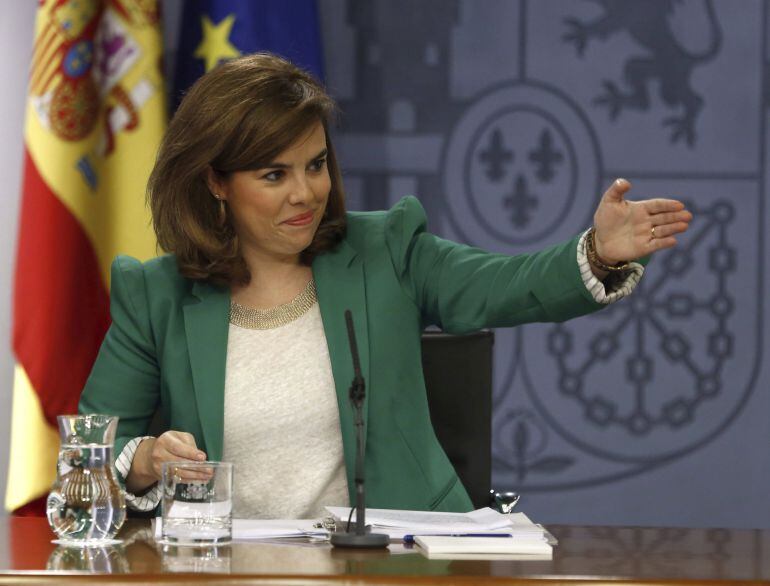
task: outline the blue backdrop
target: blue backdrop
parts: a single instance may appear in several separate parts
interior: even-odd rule
[[[495,350],[494,487],[522,491],[522,508],[540,522],[770,527],[766,495],[770,493],[768,389],[765,306],[767,198],[768,5],[758,0],[547,0],[319,0],[327,83],[342,105],[342,123],[336,134],[351,209],[380,209],[409,193],[417,195],[428,209],[431,230],[449,238],[510,254],[541,248],[587,228],[600,193],[618,175],[632,181],[634,197],[673,196],[686,200],[696,218],[677,250],[656,256],[634,297],[598,314],[561,325],[534,325],[498,332]]]

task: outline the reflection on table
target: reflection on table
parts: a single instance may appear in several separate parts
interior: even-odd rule
[[[191,575],[209,574],[225,579],[229,576],[271,576],[274,583],[303,576],[303,582],[331,580],[341,576],[369,583],[391,580],[394,576],[421,577],[421,583],[439,583],[461,577],[468,577],[480,582],[508,577],[512,583],[534,583],[545,578],[572,581],[592,575],[597,583],[625,578],[668,583],[684,580],[700,581],[770,583],[770,532],[755,530],[548,526],[559,541],[552,560],[497,559],[493,560],[429,560],[414,549],[399,543],[384,551],[366,552],[335,550],[327,543],[284,541],[244,543],[208,548],[194,548],[160,545],[154,541],[149,520],[128,520],[119,535],[122,544],[100,548],[68,548],[50,543],[54,537],[43,518],[0,518],[0,585],[16,573],[29,572],[53,576],[60,572],[91,574],[100,582],[130,580],[132,575],[155,576],[165,582],[187,582]]]

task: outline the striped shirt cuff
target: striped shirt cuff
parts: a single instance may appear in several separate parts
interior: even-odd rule
[[[133,510],[146,512],[152,510],[160,503],[161,497],[160,485],[157,482],[149,491],[139,496],[126,491],[126,505]],[[115,465],[116,469],[124,480],[128,475],[134,456],[139,445],[143,440],[152,438],[152,436],[135,437],[127,443],[116,460]]]
[[[579,240],[577,248],[577,260],[582,280],[596,302],[602,304],[608,304],[613,303],[629,295],[635,288],[644,272],[644,268],[640,263],[631,262],[627,271],[618,272],[617,276],[613,274],[609,275],[605,282],[600,281],[593,273],[586,251],[586,240],[589,230],[586,230]]]

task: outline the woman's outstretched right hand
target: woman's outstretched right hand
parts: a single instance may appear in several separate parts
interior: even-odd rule
[[[193,435],[185,432],[171,430],[165,432],[156,438],[149,438],[142,441],[137,448],[126,481],[126,490],[135,494],[141,493],[162,479],[162,466],[164,462],[201,462],[206,460],[206,453],[198,449]],[[208,476],[205,471],[189,470],[184,476],[191,480],[206,480]]]

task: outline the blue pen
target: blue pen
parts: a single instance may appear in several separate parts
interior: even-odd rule
[[[426,536],[449,537],[513,537],[513,534],[491,533],[467,533],[463,534],[408,534],[404,535],[403,540],[404,543],[414,543],[415,536]]]

